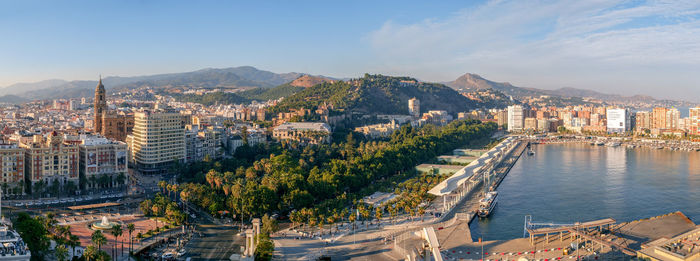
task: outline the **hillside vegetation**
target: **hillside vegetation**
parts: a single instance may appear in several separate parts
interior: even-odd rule
[[[332,83],[327,82],[312,86],[300,91],[293,95],[284,99],[281,103],[271,109],[273,113],[286,111],[297,108],[306,108],[313,109],[324,103],[328,103],[338,110],[348,110],[368,114],[407,114],[408,100],[414,97],[419,98],[422,112],[430,110],[445,110],[453,114],[478,107],[480,104],[461,95],[454,90],[442,84],[417,82],[414,78],[404,77],[392,77],[380,75],[372,75],[366,74],[362,78],[346,81],[340,81]]]

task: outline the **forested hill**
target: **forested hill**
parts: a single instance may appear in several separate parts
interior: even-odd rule
[[[286,98],[276,106],[272,108],[272,112],[284,112],[294,108],[302,108],[313,109],[325,102],[331,105],[336,109],[343,109],[366,114],[407,114],[408,100],[414,97],[420,100],[421,111],[426,112],[430,110],[445,110],[452,114],[469,110],[481,106],[476,102],[468,99],[451,88],[441,84],[420,82],[412,78],[406,77],[392,77],[380,75],[372,75],[366,74],[362,78],[331,83],[327,82],[312,86],[298,92]]]

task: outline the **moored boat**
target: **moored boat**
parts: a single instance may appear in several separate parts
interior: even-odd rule
[[[486,193],[485,197],[479,201],[479,206],[478,213],[477,211],[478,216],[483,218],[489,216],[493,211],[497,203],[498,193],[497,191],[493,191]]]

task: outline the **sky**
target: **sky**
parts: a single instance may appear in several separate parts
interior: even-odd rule
[[[221,68],[247,65],[279,73],[298,72],[339,77],[357,77],[365,73],[410,76],[426,81],[450,81],[465,73],[475,73],[494,81],[511,83],[517,86],[551,89],[571,87],[625,95],[645,94],[656,97],[700,101],[700,1],[618,1],[614,0],[528,1],[227,1],[148,1],[144,0],[100,1],[64,1],[0,0],[0,87],[19,82],[34,82],[49,79],[86,80],[104,76],[128,76],[190,71],[206,68]]]

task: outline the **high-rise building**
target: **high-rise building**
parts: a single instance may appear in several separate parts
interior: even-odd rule
[[[20,195],[24,194],[24,150],[16,145],[14,144],[0,144],[0,172],[2,184],[7,184],[2,186],[4,195]]]
[[[508,131],[522,131],[524,126],[524,110],[522,106],[520,105],[512,105],[507,107],[508,114]]]
[[[408,107],[409,115],[410,115],[416,118],[420,117],[420,100],[419,100],[415,97],[408,100]]]
[[[144,174],[154,174],[166,172],[173,163],[181,161],[185,158],[185,131],[183,121],[183,116],[178,112],[163,110],[136,112],[134,116],[135,122],[132,135],[128,138],[131,154],[135,167]]]
[[[95,89],[94,110],[95,117],[94,118],[94,133],[102,133],[102,119],[103,115],[107,109],[106,99],[106,95],[104,86],[100,77],[98,84]]]
[[[654,129],[665,129],[667,125],[667,115],[668,109],[666,108],[661,107],[657,107],[653,109],[652,114],[652,124],[651,128]]]
[[[637,132],[641,132],[645,130],[650,130],[652,127],[651,117],[651,113],[647,111],[637,111],[635,115],[635,131]]]
[[[688,127],[689,131],[689,134],[694,135],[700,135],[700,107],[696,107],[694,108],[690,108],[689,111],[689,123]]]
[[[125,142],[114,141],[101,136],[93,135],[81,135],[79,149],[79,163],[80,187],[90,189],[115,187],[126,184],[128,177],[127,169],[128,165],[127,160],[127,146]]]
[[[674,108],[670,108],[666,113],[666,129],[679,129],[680,113],[679,109]]]
[[[499,110],[497,113],[496,118],[497,116],[497,122],[498,126],[502,126],[507,125],[508,121],[508,111],[506,110]]]
[[[524,119],[524,129],[530,131],[538,131],[537,120],[536,118],[529,117]]]
[[[79,165],[78,158],[78,146],[74,144],[65,143],[63,136],[58,135],[55,131],[45,137],[41,135],[34,135],[32,140],[25,143],[20,143],[20,147],[25,149],[25,181],[30,182],[34,191],[43,190],[54,184],[60,185],[60,188],[71,183],[73,188],[77,188],[79,179],[78,172]],[[41,182],[41,186],[36,184]]]
[[[607,109],[606,113],[607,119],[607,131],[610,133],[623,133],[629,131],[631,126],[630,115],[628,109]]]

